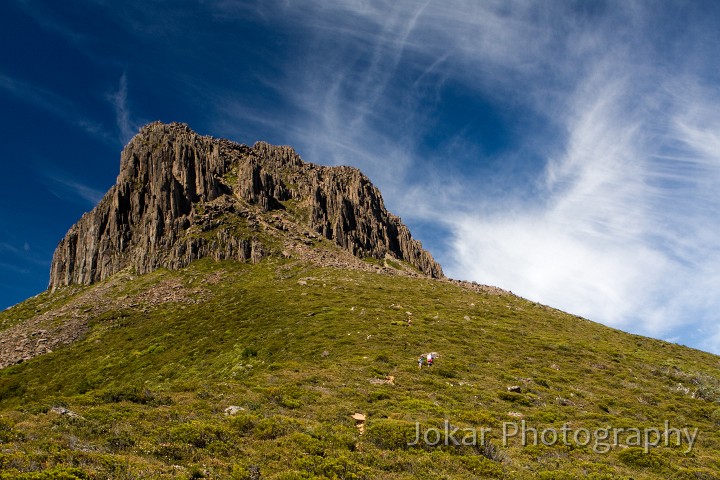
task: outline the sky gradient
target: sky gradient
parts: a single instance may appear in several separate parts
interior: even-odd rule
[[[95,205],[118,175],[120,149],[142,125],[154,120],[186,122],[197,132],[249,144],[259,140],[293,146],[307,162],[358,166],[381,190],[388,208],[403,219],[450,276],[502,287],[522,296],[618,328],[720,353],[720,20],[718,2],[626,1],[386,1],[70,1],[10,0],[0,4],[0,135],[3,173],[0,177],[0,309],[45,290],[53,250],[72,224]]]

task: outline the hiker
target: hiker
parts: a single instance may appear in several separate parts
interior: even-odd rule
[[[419,369],[421,369],[423,364],[424,360],[422,356],[421,355],[418,359],[418,365]]]
[[[433,364],[433,358],[432,353],[428,353],[430,354],[427,354],[427,359],[428,367],[432,366]]]

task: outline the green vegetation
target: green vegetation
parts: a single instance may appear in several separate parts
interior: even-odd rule
[[[0,313],[0,331],[5,330],[29,318],[47,311],[57,310],[64,306],[72,297],[86,288],[81,286],[73,286],[67,288],[62,291],[51,294],[48,291],[44,292]]]
[[[239,168],[237,162],[231,166],[229,171],[223,176],[223,180],[225,184],[231,187],[235,187],[237,185],[239,178]]]
[[[203,230],[201,225],[193,225],[186,231],[186,235],[191,238],[202,238],[206,240],[216,240],[223,237],[232,236],[239,238],[255,238],[260,236],[260,229],[251,227],[247,219],[239,215],[225,213],[218,216],[206,230]],[[197,213],[203,213],[203,204],[196,204],[195,208]]]
[[[297,219],[302,223],[307,225],[311,223],[311,210],[309,206],[293,198],[280,202],[284,209],[289,213],[290,213],[291,217]],[[293,184],[288,187],[293,188],[298,188]]]
[[[598,479],[719,478],[720,462],[718,356],[618,331],[513,296],[476,293],[446,282],[357,271],[315,267],[288,260],[268,259],[256,265],[202,260],[179,272],[162,270],[140,277],[121,275],[96,286],[95,306],[126,298],[122,307],[107,308],[93,318],[84,340],[0,372],[0,479],[211,478],[336,479],[485,478]],[[538,430],[553,429],[661,428],[666,420],[675,428],[700,429],[693,451],[671,442],[647,449],[624,439],[601,454],[590,444],[521,445],[519,435],[503,445],[503,422],[522,422]],[[89,288],[72,287],[39,296],[0,314],[0,330],[76,299]],[[465,430],[489,429],[484,444],[453,445],[444,426]],[[191,301],[148,302],[149,293],[168,283],[186,288]],[[439,445],[411,445],[417,430],[438,433]],[[440,354],[434,367],[418,369],[417,356],[431,351]],[[359,411],[368,417],[361,436],[351,415]],[[229,406],[239,407],[233,416],[224,412]]]

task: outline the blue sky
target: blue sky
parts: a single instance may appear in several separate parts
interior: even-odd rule
[[[500,286],[528,298],[619,328],[720,353],[720,58],[720,5],[716,2],[630,1],[371,1],[93,1],[7,0],[0,5],[0,134],[3,173],[0,177],[0,307],[8,306],[46,289],[52,251],[70,226],[96,203],[117,178],[120,148],[143,124],[154,120],[187,122],[195,131],[250,144],[258,140],[294,146],[305,160],[328,165],[356,165],[380,187],[389,209],[400,216],[451,276]]]

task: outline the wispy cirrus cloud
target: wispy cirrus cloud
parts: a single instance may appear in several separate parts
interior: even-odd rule
[[[720,353],[720,332],[713,315],[720,303],[710,293],[720,287],[717,240],[720,142],[719,78],[714,68],[720,37],[714,24],[719,13],[697,5],[670,7],[651,2],[606,2],[438,1],[320,0],[309,2],[222,1],[199,3],[221,28],[237,21],[274,40],[248,62],[249,49],[236,58],[220,44],[182,43],[182,48],[163,50],[171,59],[189,59],[195,70],[172,71],[172,86],[201,104],[214,133],[258,132],[298,148],[307,160],[329,164],[358,165],[381,188],[389,207],[412,224],[435,224],[441,233],[427,239],[451,276],[500,285],[532,299],[615,326],[690,343]],[[94,3],[136,41],[179,43],[195,10],[181,7],[160,19],[140,1],[114,11],[112,2]],[[115,110],[118,134],[125,143],[135,130],[126,73],[107,98]],[[98,193],[71,182],[63,188],[90,202]],[[54,97],[29,90],[23,95],[54,109]],[[198,35],[211,43],[214,30],[207,25]]]
[[[108,95],[108,99],[111,103],[114,109],[116,118],[116,123],[120,136],[121,143],[126,144],[134,135],[139,128],[132,122],[130,109],[128,105],[128,85],[126,73],[123,73],[119,80],[118,89]]]
[[[0,88],[17,99],[46,111],[66,122],[79,128],[89,134],[107,141],[109,137],[102,126],[80,111],[74,102],[45,88],[23,80],[4,74],[0,72]]]
[[[88,185],[74,178],[69,174],[53,169],[45,169],[39,173],[39,177],[46,186],[50,192],[58,198],[66,200],[79,201],[89,207],[95,207],[104,196],[106,192],[93,186]]]
[[[300,113],[291,123],[289,143],[299,146],[310,160],[358,165],[380,185],[394,210],[410,220],[434,221],[450,232],[440,255],[450,275],[496,284],[533,299],[616,326],[696,344],[720,352],[720,333],[713,320],[720,303],[707,293],[720,288],[718,256],[720,161],[718,90],[708,78],[707,61],[718,53],[708,38],[717,35],[702,18],[709,16],[693,7],[669,12],[644,2],[595,4],[529,4],[525,2],[457,2],[314,2],[311,6],[254,2],[216,4],[218,15],[255,15],[300,29],[305,40],[277,88]],[[464,91],[472,108],[495,110],[510,140],[493,150],[491,136],[472,124],[480,115],[457,121],[458,102],[447,104],[450,91]],[[674,19],[693,22],[700,30],[657,31],[657,25]],[[456,131],[444,132],[440,142],[427,141],[449,122]]]
[[[42,257],[41,253],[37,252],[31,248],[30,244],[26,241],[20,246],[7,241],[4,241],[0,243],[0,263],[3,267],[14,271],[21,274],[27,274],[34,267],[46,267],[51,263],[46,259]]]
[[[713,129],[720,118],[716,107],[719,91],[711,86],[687,88],[687,71],[677,75],[673,70],[630,57],[608,37],[588,58],[594,63],[576,77],[577,89],[565,98],[565,108],[554,111],[554,119],[564,126],[563,147],[548,160],[538,180],[542,186],[536,206],[520,201],[505,203],[499,213],[483,216],[465,212],[455,217],[455,253],[449,270],[504,286],[531,298],[626,329],[690,342],[712,351],[720,351],[717,336],[705,339],[703,332],[716,332],[714,313],[720,305],[709,293],[718,289],[717,241],[712,233],[720,227],[717,192],[720,185],[720,152]],[[644,47],[639,37],[632,46]]]
[[[72,28],[66,23],[58,19],[54,11],[41,1],[33,0],[12,0],[12,2],[28,15],[32,17],[40,25],[45,29],[56,33],[75,45],[82,48],[89,43],[87,38],[76,30]]]
[[[100,137],[107,142],[113,141],[115,136],[106,131],[104,127],[89,115],[82,112],[75,102],[38,85],[0,74],[0,87],[12,93],[17,97],[36,106],[44,109],[68,122],[77,126],[89,133]],[[96,35],[81,31],[59,13],[41,1],[31,0],[15,0],[15,4],[23,11],[30,16],[44,29],[57,35],[96,64],[115,63],[113,59],[105,57],[96,51],[99,39]],[[137,130],[137,125],[132,121],[128,101],[128,84],[127,75],[124,71],[118,82],[117,89],[105,95],[115,111],[116,126],[119,132],[119,141],[124,145]],[[165,16],[171,17],[165,8],[162,16],[159,9],[149,9],[147,5],[126,5],[114,12],[108,8],[113,6],[102,1],[88,3],[83,7],[97,15],[108,15],[107,20],[121,23],[139,34],[140,28],[134,18],[141,9],[146,16],[152,15],[158,19]]]

